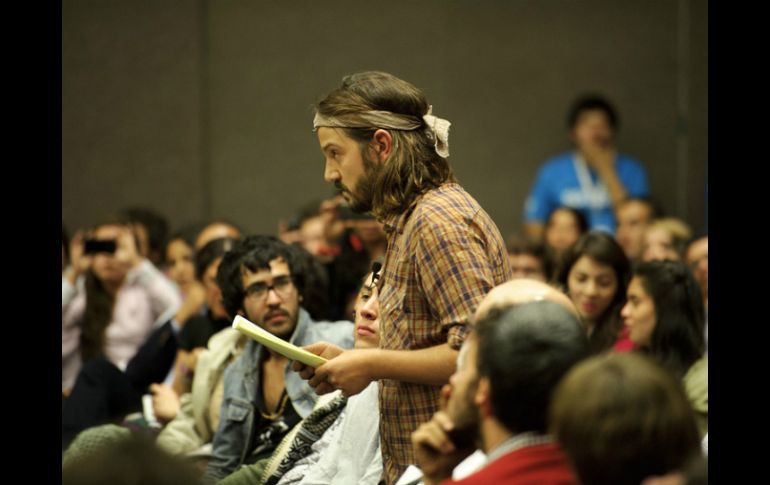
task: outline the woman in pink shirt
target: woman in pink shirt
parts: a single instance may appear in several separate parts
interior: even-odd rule
[[[102,356],[122,371],[154,328],[171,319],[181,303],[179,294],[167,278],[137,251],[136,237],[128,226],[115,222],[108,222],[98,226],[89,232],[89,239],[97,243],[87,255],[83,234],[79,233],[73,239],[71,247],[71,264],[62,277],[62,393],[67,396],[73,385],[83,362],[89,359]]]

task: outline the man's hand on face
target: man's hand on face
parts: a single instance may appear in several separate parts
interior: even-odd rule
[[[301,378],[308,380],[308,384],[320,395],[339,389],[348,397],[359,393],[369,385],[374,379],[370,371],[374,358],[375,349],[359,349],[345,350],[331,343],[321,342],[302,347],[307,351],[328,359],[326,363],[315,369],[296,361],[292,365],[292,369],[300,373]]]
[[[428,422],[424,423],[413,432],[411,436],[416,461],[424,476],[422,481],[427,485],[436,484],[451,477],[453,469],[464,459],[474,451],[474,447],[458,449],[451,440],[449,434],[454,428],[454,424],[447,412],[447,406],[448,400],[451,395],[451,388],[448,384],[442,387],[441,395],[440,408]]]
[[[584,155],[587,163],[599,173],[603,173],[614,170],[615,150],[610,140],[600,139],[594,138],[583,144],[580,148]]]

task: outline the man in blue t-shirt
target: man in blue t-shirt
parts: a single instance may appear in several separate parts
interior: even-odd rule
[[[525,231],[530,237],[541,239],[547,219],[554,210],[562,206],[575,208],[584,214],[591,230],[603,230],[614,234],[616,225],[613,207],[627,197],[647,197],[649,193],[646,171],[640,162],[631,157],[618,153],[614,145],[614,136],[618,127],[618,115],[609,102],[599,96],[585,96],[576,101],[568,115],[568,126],[575,149],[547,160],[538,173],[525,205]]]

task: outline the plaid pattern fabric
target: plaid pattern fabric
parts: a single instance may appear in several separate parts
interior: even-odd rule
[[[457,184],[450,183],[428,192],[416,200],[406,212],[383,221],[388,238],[388,246],[382,277],[382,288],[379,295],[381,322],[380,348],[396,350],[415,350],[447,343],[454,349],[459,349],[467,333],[469,320],[482,298],[495,286],[509,280],[512,276],[503,239],[493,221],[474,199]],[[440,386],[419,385],[383,379],[380,383],[381,441],[386,483],[394,483],[410,463],[414,462],[410,434],[422,423],[429,420],[438,407]]]

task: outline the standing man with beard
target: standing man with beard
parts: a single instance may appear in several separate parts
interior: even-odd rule
[[[331,360],[315,370],[294,364],[319,394],[341,389],[347,396],[358,393],[373,381],[380,381],[381,441],[385,480],[391,485],[413,460],[410,434],[437,410],[441,387],[455,370],[457,353],[470,327],[469,318],[487,291],[512,277],[504,242],[497,227],[480,205],[457,183],[448,164],[448,121],[435,117],[423,93],[413,85],[385,72],[363,72],[344,77],[342,85],[317,103],[314,124],[325,160],[324,180],[334,183],[355,212],[371,212],[384,224],[388,244],[380,286],[381,324],[380,348],[343,351],[332,345],[313,345],[308,349]]]
[[[311,413],[317,398],[313,390],[289,368],[289,359],[250,339],[241,356],[225,370],[223,395],[218,427],[213,438],[213,455],[208,464],[204,478],[207,483],[213,483],[232,473],[241,464],[250,464],[270,456],[285,434]],[[329,341],[346,348],[353,347],[353,324],[349,322],[315,322],[300,305],[304,289],[305,271],[297,249],[269,236],[250,236],[237,243],[222,259],[217,275],[217,280],[228,315],[241,315],[274,335],[299,346],[321,341]]]

